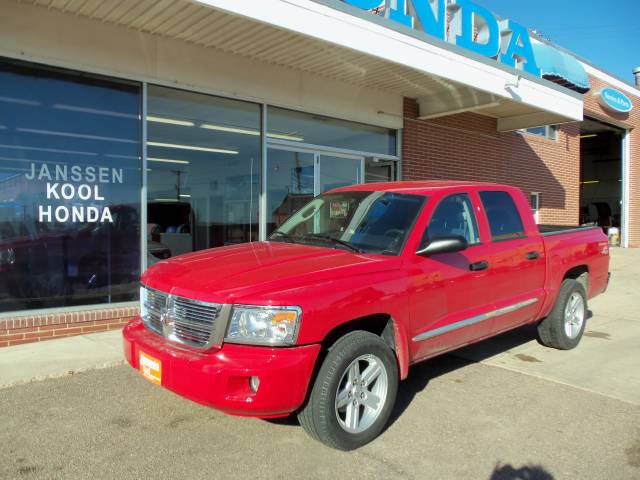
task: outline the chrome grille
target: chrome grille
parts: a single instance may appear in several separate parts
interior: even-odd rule
[[[215,322],[221,311],[223,305],[190,299],[183,297],[169,294],[148,288],[141,287],[141,309],[143,322],[148,329],[172,341],[198,348],[204,348],[209,346]]]
[[[155,290],[142,287],[140,296],[142,305],[141,312],[143,321],[149,329],[157,333],[162,334],[163,328],[162,330],[161,314],[163,309],[166,308],[168,294]]]

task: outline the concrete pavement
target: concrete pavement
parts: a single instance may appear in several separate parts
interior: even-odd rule
[[[535,326],[525,327],[458,351],[453,354],[466,359],[527,374],[590,391],[640,405],[640,249],[613,249],[610,269],[612,276],[607,292],[591,301],[589,307],[593,316],[588,320],[584,336],[577,348],[570,351],[560,351],[544,347],[535,340]]]
[[[596,394],[500,368],[465,361],[450,355],[417,365],[401,386],[391,425],[376,441],[356,451],[346,453],[328,449],[306,435],[294,418],[269,422],[228,416],[182,398],[147,381],[126,365],[0,390],[0,478],[5,479],[226,479],[328,479],[541,480],[637,480],[640,476],[640,407]]]

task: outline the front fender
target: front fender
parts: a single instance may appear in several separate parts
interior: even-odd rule
[[[393,323],[395,347],[395,351],[398,363],[400,381],[406,379],[408,375],[409,365],[409,356],[408,337],[405,326],[401,323],[392,319]]]

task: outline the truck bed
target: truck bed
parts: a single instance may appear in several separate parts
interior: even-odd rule
[[[560,234],[585,231],[593,229],[597,229],[602,228],[596,225],[586,224],[588,225],[575,226],[557,225],[538,225],[539,230],[541,235],[546,236],[558,235]]]

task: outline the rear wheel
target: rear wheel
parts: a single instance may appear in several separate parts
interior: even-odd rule
[[[574,279],[567,279],[562,282],[556,303],[550,315],[538,324],[538,338],[543,345],[554,348],[566,350],[575,348],[581,340],[586,325],[587,307],[587,297],[583,285]]]
[[[363,331],[356,331],[343,336],[331,347],[320,369],[307,403],[298,414],[299,421],[305,430],[313,437],[331,447],[342,450],[353,450],[375,439],[386,425],[395,402],[398,384],[398,370],[394,353],[379,336]]]

